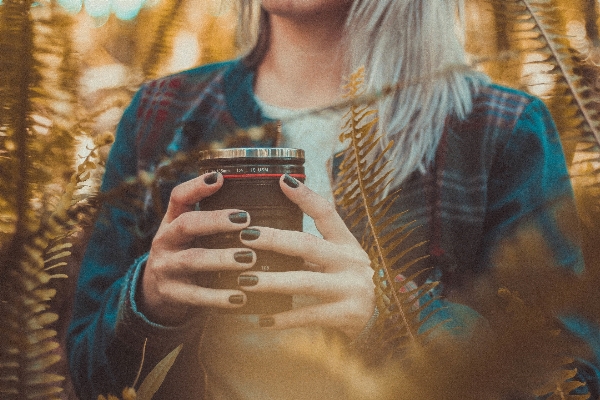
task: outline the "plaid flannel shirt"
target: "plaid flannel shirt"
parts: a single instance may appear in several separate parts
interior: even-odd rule
[[[473,112],[464,120],[449,118],[434,163],[426,174],[415,173],[407,179],[391,212],[408,211],[397,224],[413,221],[419,228],[409,237],[407,245],[426,240],[428,244],[420,247],[408,256],[430,255],[418,267],[431,267],[447,293],[489,268],[492,252],[517,226],[528,225],[539,228],[553,253],[555,264],[581,272],[582,258],[579,246],[563,236],[557,226],[555,213],[557,209],[574,214],[573,196],[558,135],[547,109],[539,99],[511,89],[491,85],[482,88],[474,100]],[[135,294],[152,236],[162,216],[155,198],[160,196],[165,205],[171,188],[191,175],[183,173],[172,181],[164,181],[159,192],[131,193],[143,199],[146,209],[142,212],[104,205],[88,245],[79,277],[73,316],[68,335],[68,348],[73,381],[81,398],[93,398],[102,393],[117,393],[132,382],[137,372],[144,339],[148,338],[145,367],[150,368],[180,342],[189,346],[179,357],[169,376],[180,379],[167,379],[159,393],[168,393],[165,398],[175,398],[172,393],[197,393],[203,383],[193,344],[202,327],[202,315],[194,316],[182,326],[165,327],[148,320],[136,307]],[[143,171],[154,172],[166,158],[191,149],[214,147],[267,147],[276,145],[277,137],[269,130],[241,130],[267,123],[254,99],[252,86],[254,74],[239,60],[202,67],[156,80],[142,86],[123,115],[106,167],[101,191],[110,191]],[[458,322],[466,315],[457,308]],[[452,307],[443,312],[452,314]]]

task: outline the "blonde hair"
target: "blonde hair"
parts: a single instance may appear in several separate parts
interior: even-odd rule
[[[381,98],[377,105],[379,116],[379,128],[384,135],[383,148],[391,139],[395,143],[393,152],[387,157],[395,171],[392,186],[397,186],[415,171],[425,172],[435,159],[436,150],[442,136],[447,118],[453,115],[463,120],[472,110],[472,100],[479,86],[488,82],[488,77],[468,67],[466,51],[462,42],[464,13],[462,0],[354,0],[346,23],[347,51],[347,75],[361,66],[365,67],[365,91],[375,93],[387,86],[402,82],[408,83],[389,96]],[[246,19],[242,24],[242,36],[254,38],[250,46],[251,64],[258,63],[268,44],[268,20],[263,17],[259,25]],[[241,0],[240,11],[243,20],[253,12],[256,18],[260,0]]]

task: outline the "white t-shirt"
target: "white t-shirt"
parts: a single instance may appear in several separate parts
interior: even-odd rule
[[[331,112],[307,115],[305,111],[282,108],[267,104],[257,99],[259,105],[263,111],[264,115],[272,119],[283,121],[282,128],[282,147],[296,148],[305,150],[305,161],[306,185],[311,189],[333,203],[333,195],[331,185],[331,166],[329,161],[333,155],[343,149],[343,145],[338,138],[341,131],[341,122],[342,112]],[[305,215],[303,223],[304,231],[320,236],[312,219]]]
[[[340,353],[327,342],[326,336],[321,328],[302,328],[279,331],[258,328],[258,315],[223,314],[216,312],[210,316],[201,341],[199,356],[205,370],[207,381],[206,399],[233,400],[260,400],[271,399],[286,400],[345,399],[352,398],[360,389],[361,382],[357,382],[356,374],[347,374],[341,369]],[[282,120],[283,147],[299,148],[305,150],[306,185],[329,201],[333,200],[330,175],[331,166],[329,162],[333,154],[343,149],[338,139],[342,113],[315,115],[306,115],[303,111],[278,108],[258,101],[265,115],[273,119]],[[304,217],[304,231],[320,236],[312,219]],[[294,295],[294,307],[314,303],[314,299],[301,298]]]

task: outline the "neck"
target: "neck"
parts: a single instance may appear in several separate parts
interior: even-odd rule
[[[342,73],[344,63],[343,58],[342,34],[345,15],[316,16],[294,19],[276,15],[270,15],[270,44],[264,58],[258,67],[255,88],[256,95],[265,102],[281,107],[296,109],[303,108],[315,108],[329,104],[339,98]]]

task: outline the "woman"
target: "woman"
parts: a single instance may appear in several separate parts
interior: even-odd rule
[[[301,111],[325,106],[341,99],[343,79],[359,65],[366,66],[366,90],[375,90],[395,81],[416,82],[379,102],[380,130],[396,144],[390,159],[395,170],[394,186],[404,188],[392,212],[409,211],[404,220],[416,220],[421,227],[411,240],[430,242],[418,250],[431,256],[422,266],[432,266],[449,293],[477,272],[484,271],[497,244],[523,221],[543,225],[558,265],[579,269],[581,256],[578,247],[560,234],[547,204],[573,205],[567,176],[560,145],[548,112],[539,100],[514,91],[487,84],[486,78],[466,68],[464,51],[454,26],[458,0],[261,0],[259,35],[244,58],[180,73],[143,85],[123,117],[108,161],[102,191],[110,191],[141,171],[155,172],[163,157],[201,147],[219,146],[296,147],[307,149],[307,186],[285,175],[280,182],[281,190],[313,220],[316,228],[300,233],[253,226],[245,210],[195,211],[195,203],[219,190],[224,180],[219,173],[164,183],[163,198],[167,208],[163,215],[152,214],[158,201],[151,193],[141,194],[147,208],[143,216],[106,205],[95,227],[82,267],[68,341],[72,378],[82,399],[117,391],[134,382],[145,337],[148,341],[145,365],[148,369],[181,342],[186,346],[159,393],[166,398],[351,398],[345,381],[313,360],[301,359],[288,345],[304,340],[318,347],[330,330],[342,333],[349,342],[368,341],[369,327],[376,313],[370,260],[331,204],[331,158],[345,146],[337,142],[342,114],[307,115]],[[274,315],[237,316],[209,312],[214,309],[243,307],[248,292],[275,292],[295,295],[295,309]],[[284,273],[243,272],[253,265],[258,248],[304,257],[307,270]],[[239,270],[239,290],[214,290],[194,283],[194,276],[203,271]],[[197,248],[191,244],[199,235],[239,231],[244,248],[216,250]],[[284,120],[280,135],[239,135],[239,131],[274,120]],[[242,1],[240,11],[246,28],[257,13],[257,2]],[[133,231],[160,221],[160,225],[147,229],[147,241],[141,240]]]

